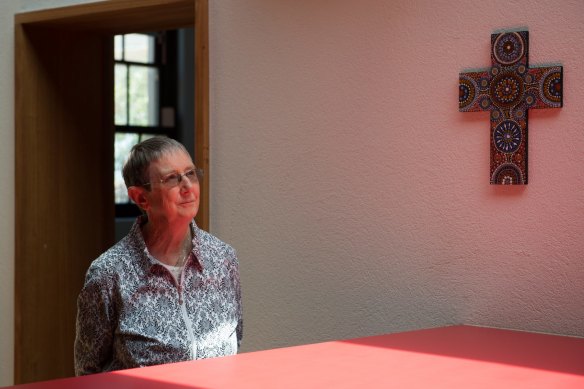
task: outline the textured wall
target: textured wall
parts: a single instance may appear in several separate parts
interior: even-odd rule
[[[339,0],[285,1],[252,0],[211,2],[211,87],[212,231],[238,248],[242,266],[246,323],[245,348],[250,350],[456,323],[466,323],[584,336],[583,266],[584,197],[579,190],[584,177],[583,85],[584,1],[501,1],[485,2],[418,0],[396,2]],[[490,65],[490,34],[496,29],[526,27],[530,32],[530,65],[562,62],[565,76],[564,109],[530,112],[530,184],[526,187],[489,186],[489,121],[487,113],[458,113],[458,71]]]
[[[13,379],[14,329],[14,199],[14,67],[14,52],[13,15],[16,8],[16,2],[12,1],[0,2],[0,65],[0,137],[3,141],[0,141],[0,386],[11,384]]]

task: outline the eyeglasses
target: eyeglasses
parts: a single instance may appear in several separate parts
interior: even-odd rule
[[[159,181],[164,187],[171,188],[178,186],[181,183],[182,179],[186,177],[192,185],[193,184],[198,183],[203,176],[203,170],[196,168],[187,171],[183,173],[174,173],[170,174],[159,180]],[[152,183],[146,183],[141,186],[152,186]]]

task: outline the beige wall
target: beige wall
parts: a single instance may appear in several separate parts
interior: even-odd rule
[[[245,351],[457,323],[474,324],[584,336],[582,294],[584,279],[584,199],[579,190],[584,177],[584,120],[581,107],[584,100],[584,46],[584,4],[581,0],[493,2],[418,0],[395,2],[380,0],[286,0],[210,1],[212,232],[236,246],[241,260],[246,324]],[[530,64],[563,63],[565,78],[565,106],[561,110],[530,112],[530,184],[524,188],[493,187],[488,184],[489,126],[487,113],[458,113],[457,86],[459,70],[489,66],[490,33],[497,29],[527,27],[530,32]],[[0,385],[11,384],[13,367],[14,229],[14,160],[13,13],[77,3],[84,1],[7,0],[0,2],[0,184],[0,352]]]
[[[458,323],[464,323],[584,336],[584,239],[584,152],[584,65],[584,3],[580,0],[545,1],[373,0],[283,0],[211,1],[211,105],[212,231],[235,246],[241,258],[246,325],[244,347],[248,350]],[[530,64],[563,63],[565,78],[565,105],[563,109],[531,111],[529,125],[529,184],[526,188],[489,186],[489,119],[487,113],[460,113],[457,106],[459,70],[490,66],[490,34],[497,29],[527,27],[530,32]]]
[[[13,63],[14,53],[13,15],[18,6],[16,1],[0,2],[0,56],[0,136],[1,140],[0,145],[0,335],[0,386],[12,383],[13,374],[14,318],[14,195],[14,77]]]

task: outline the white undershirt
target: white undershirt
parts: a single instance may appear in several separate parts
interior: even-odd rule
[[[179,278],[181,273],[184,266],[184,264],[181,266],[174,266],[165,264],[148,253],[147,255],[152,259],[167,269],[168,269],[171,274],[175,280],[177,285],[179,285]]]
[[[178,286],[179,280],[179,279],[183,266],[173,266],[162,263],[161,263],[164,267],[168,269],[174,278]]]

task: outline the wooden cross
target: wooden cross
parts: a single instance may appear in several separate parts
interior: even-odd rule
[[[528,109],[562,108],[563,98],[562,82],[563,78],[563,68],[559,66],[528,68],[528,31],[495,33],[491,35],[491,53],[492,65],[489,70],[459,73],[459,110],[463,112],[490,111],[491,134],[490,149],[490,184],[503,184],[520,185],[528,183],[527,157],[528,153]]]

